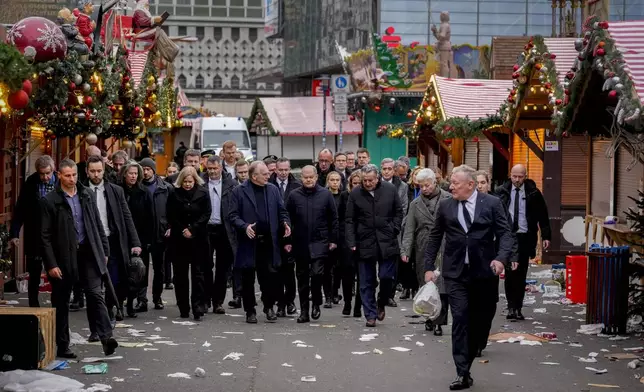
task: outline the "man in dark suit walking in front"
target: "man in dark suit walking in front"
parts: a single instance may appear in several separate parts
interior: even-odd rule
[[[435,224],[430,232],[425,255],[425,282],[436,280],[435,261],[444,238],[445,244],[443,256],[443,275],[453,319],[452,334],[452,352],[457,371],[457,378],[450,384],[450,390],[468,389],[473,383],[469,370],[477,353],[482,334],[488,333],[481,325],[481,320],[485,319],[498,300],[498,282],[496,278],[510,261],[514,241],[504,208],[500,200],[493,196],[477,192],[475,170],[468,166],[463,165],[453,169],[450,188],[454,198],[440,201]],[[499,241],[499,251],[495,251],[495,236]]]

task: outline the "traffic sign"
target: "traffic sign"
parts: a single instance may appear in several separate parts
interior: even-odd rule
[[[334,116],[334,120],[337,122],[345,122],[349,120],[348,114],[337,114],[337,112]]]
[[[338,93],[340,94],[335,94],[333,99],[335,104],[347,104],[348,100],[348,95],[345,93]]]
[[[350,93],[349,76],[343,74],[341,75],[332,75],[332,81],[331,86],[333,94],[342,93]]]
[[[337,114],[344,114],[348,113],[348,104],[346,103],[341,103],[343,104],[337,103],[336,103],[334,107],[334,113]]]

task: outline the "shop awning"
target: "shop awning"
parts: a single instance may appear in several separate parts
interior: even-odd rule
[[[509,89],[512,87],[512,80],[456,79],[446,78],[434,75],[432,80],[438,93],[438,100],[444,114],[445,119],[455,117],[459,117],[463,118],[467,117],[471,120],[475,120],[488,117],[497,113],[501,105],[507,97]]]
[[[627,22],[610,22],[608,30],[611,37],[620,51],[625,61],[625,69],[631,78],[635,87],[635,89],[641,101],[644,102],[644,21],[629,21]]]
[[[274,131],[278,134],[284,136],[317,136],[322,135],[323,123],[323,97],[291,97],[289,98],[259,98],[262,114],[266,116]],[[339,134],[339,123],[335,122],[331,97],[326,97],[327,101],[326,124],[326,134],[330,136]],[[351,121],[343,122],[342,129],[344,135],[354,135],[363,133],[360,121]]]
[[[544,38],[544,43],[550,53],[556,55],[554,62],[557,72],[559,83],[563,83],[567,72],[568,72],[573,65],[575,60],[579,55],[575,48],[575,42],[576,38]]]

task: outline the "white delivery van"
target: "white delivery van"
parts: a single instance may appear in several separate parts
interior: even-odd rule
[[[224,143],[229,140],[235,141],[237,145],[237,149],[243,154],[245,159],[249,161],[254,160],[249,133],[245,121],[240,117],[226,117],[220,114],[214,117],[205,117],[201,118],[200,129],[198,132],[193,132],[190,145],[195,146],[198,144],[201,151],[214,150],[216,154],[219,154]],[[199,137],[199,142],[195,143],[194,137]]]

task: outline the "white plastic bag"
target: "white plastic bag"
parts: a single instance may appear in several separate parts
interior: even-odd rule
[[[442,307],[439,290],[434,282],[430,281],[420,288],[413,301],[413,311],[417,314],[427,317],[432,321],[439,317]]]

